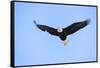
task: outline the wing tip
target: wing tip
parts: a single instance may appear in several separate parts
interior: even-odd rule
[[[45,31],[45,28],[44,30],[43,25],[41,25],[37,24],[36,20],[33,20],[33,22],[36,26],[38,28],[42,30],[43,31]]]
[[[90,22],[90,19],[88,19],[84,21],[86,24],[87,26]]]
[[[34,19],[33,23],[36,25],[37,25],[36,21]]]

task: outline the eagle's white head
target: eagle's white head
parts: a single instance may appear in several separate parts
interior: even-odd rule
[[[63,32],[63,29],[59,27],[57,28],[57,32]]]

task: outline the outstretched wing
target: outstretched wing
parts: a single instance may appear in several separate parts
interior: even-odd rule
[[[81,29],[87,25],[88,25],[90,20],[87,20],[83,21],[74,23],[71,25],[63,29],[64,34],[68,35],[72,34]]]
[[[57,29],[44,25],[37,24],[35,20],[34,23],[40,30],[49,32],[51,35],[56,35],[57,37],[58,34]]]

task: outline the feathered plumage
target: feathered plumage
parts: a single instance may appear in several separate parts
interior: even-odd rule
[[[63,41],[65,41],[67,36],[74,33],[83,28],[87,25],[89,24],[90,20],[83,20],[85,21],[76,22],[67,27],[61,29],[64,30],[62,32],[58,32],[58,29],[45,25],[41,25],[36,23],[36,21],[34,21],[34,23],[40,30],[49,32],[51,35],[59,36],[59,38]]]

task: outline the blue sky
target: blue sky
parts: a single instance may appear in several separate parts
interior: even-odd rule
[[[15,64],[16,66],[25,65],[33,65],[46,64],[63,63],[79,62],[90,61],[96,61],[96,7],[88,7],[80,6],[62,5],[46,4],[32,3],[28,3],[16,2],[15,5]],[[89,19],[91,20],[89,25],[73,34],[68,36],[67,39],[68,39],[68,43],[65,47],[63,44],[61,40],[56,36],[51,35],[47,32],[44,32],[40,30],[34,25],[33,20],[36,20],[38,24],[42,24],[50,26],[55,28],[60,27],[66,27],[75,22],[86,20],[84,19]]]

